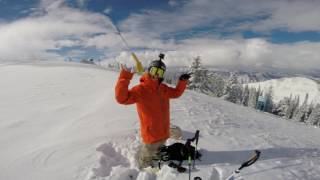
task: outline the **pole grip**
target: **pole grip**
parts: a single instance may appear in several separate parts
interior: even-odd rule
[[[142,74],[144,71],[144,69],[141,63],[138,58],[135,54],[135,53],[132,52],[131,55],[132,57],[135,61],[136,65],[136,69],[139,74]]]

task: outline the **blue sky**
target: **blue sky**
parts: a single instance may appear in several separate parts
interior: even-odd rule
[[[228,26],[232,26],[238,23],[237,20],[232,21],[224,28],[219,29],[213,25],[203,25],[199,27],[192,27],[183,31],[176,32],[175,34],[170,33],[162,35],[164,39],[169,36],[178,39],[182,39],[203,34],[209,34],[218,35],[226,38],[240,32],[243,38],[251,38],[262,37],[273,43],[292,43],[302,41],[309,41],[320,42],[320,31],[308,30],[297,32],[292,32],[280,29],[275,29],[268,32],[256,32],[244,29],[236,32],[231,32],[227,30]],[[82,1],[76,0],[66,0],[65,3],[72,7],[83,10],[100,13],[104,13],[106,9],[110,8],[111,10],[108,15],[116,25],[127,18],[132,14],[137,13],[141,13],[146,10],[151,10],[174,11],[179,8],[179,6],[175,7],[169,4],[170,0],[158,0],[156,1],[144,0],[82,0]],[[2,21],[11,21],[28,16],[33,8],[37,8],[40,2],[39,0],[0,0],[0,16]],[[251,21],[255,21],[255,19],[260,17],[252,17]]]
[[[138,1],[132,0],[89,0],[91,1],[85,0],[81,1],[77,0],[66,0],[65,2],[71,7],[94,12],[99,12],[103,13],[106,8],[111,7],[113,12],[109,14],[116,23],[127,18],[131,13],[137,13],[144,10],[149,9],[166,9],[168,10],[173,8],[167,4],[170,2],[167,0],[159,0],[155,1],[145,0],[136,0]],[[27,12],[32,8],[37,8],[39,4],[40,0],[0,0],[0,15],[1,19],[10,20],[23,17],[28,15]]]
[[[0,0],[0,40],[6,43],[0,44],[1,61],[24,59],[62,59],[71,58],[77,60],[84,58],[93,58],[105,60],[115,59],[121,61],[129,58],[119,37],[115,34],[114,25],[118,27],[141,59],[146,61],[160,52],[168,53],[171,59],[168,63],[174,65],[186,65],[197,55],[203,56],[205,64],[211,65],[240,66],[252,65],[254,67],[276,67],[298,69],[307,69],[315,66],[319,60],[318,48],[320,41],[320,1],[308,0],[303,1],[295,0],[272,0],[266,1],[244,0],[160,0],[154,1],[146,0]],[[308,63],[300,67],[298,62],[304,57]],[[14,53],[19,49],[21,54]]]

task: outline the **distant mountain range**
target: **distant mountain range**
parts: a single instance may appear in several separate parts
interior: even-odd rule
[[[305,98],[307,93],[309,94],[308,103],[320,103],[320,78],[316,75],[314,76],[310,74],[298,74],[287,72],[289,73],[277,72],[255,72],[235,71],[231,72],[225,71],[221,71],[213,70],[213,72],[217,73],[227,78],[232,73],[236,74],[238,78],[238,82],[242,84],[249,84],[249,87],[253,87],[260,88],[265,92],[272,86],[273,90],[273,101],[277,103],[285,97],[290,97],[292,94],[292,98],[299,96],[300,104],[302,104]]]
[[[272,68],[261,70],[245,70],[234,69],[211,67],[207,68],[206,66],[206,69],[213,73],[217,74],[226,79],[230,77],[231,74],[235,74],[238,78],[238,82],[242,84],[257,82],[267,81],[268,80],[284,78],[297,77],[303,77],[314,80],[315,81],[319,83],[320,83],[320,70],[312,70],[305,72],[299,71],[301,72],[293,72],[289,70],[281,69],[270,69]],[[185,67],[169,67],[166,73],[171,75],[176,73],[187,72],[189,68]]]
[[[249,84],[250,87],[254,87],[258,88],[260,86],[261,89],[266,92],[271,85],[273,89],[274,102],[278,102],[285,97],[290,97],[291,94],[294,99],[295,95],[300,97],[300,104],[303,102],[307,93],[309,94],[309,98],[308,103],[320,103],[320,72],[315,71],[310,71],[310,73],[300,73],[285,71],[275,71],[277,70],[269,71],[264,71],[260,72],[256,71],[233,70],[220,68],[208,68],[209,72],[218,75],[222,77],[226,80],[234,73],[237,77],[239,83],[244,84]],[[183,72],[187,72],[189,68],[176,67],[174,68],[169,68],[168,75],[173,75],[176,77]]]
[[[278,102],[285,97],[290,97],[295,98],[295,96],[299,96],[300,104],[302,104],[303,103],[307,93],[308,93],[309,97],[308,99],[308,103],[320,103],[320,87],[319,83],[314,80],[308,78],[302,77],[292,77],[290,78],[286,78],[274,79],[266,81],[253,83],[248,83],[249,87],[254,87],[258,88],[260,87],[265,93],[272,85],[273,93],[273,98],[274,102]]]

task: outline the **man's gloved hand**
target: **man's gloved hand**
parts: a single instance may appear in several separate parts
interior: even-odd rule
[[[179,80],[189,80],[189,78],[190,78],[192,73],[184,73],[186,74],[182,74],[179,78]]]
[[[121,70],[125,70],[126,71],[134,74],[135,72],[136,74],[136,71],[134,67],[128,67],[124,64],[120,64],[121,68]]]

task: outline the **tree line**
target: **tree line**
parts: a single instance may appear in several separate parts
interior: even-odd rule
[[[273,87],[269,87],[265,93],[259,86],[258,88],[240,84],[238,81],[237,75],[235,73],[231,73],[230,77],[226,79],[217,73],[211,72],[207,69],[201,64],[201,59],[198,55],[194,60],[188,70],[193,74],[189,84],[188,89],[209,95],[215,97],[221,98],[227,101],[234,103],[268,112],[281,117],[291,120],[299,122],[303,122],[307,124],[318,126],[320,127],[320,104],[308,103],[309,96],[307,93],[302,103],[300,103],[300,97],[291,95],[289,97],[285,97],[277,103],[274,102]],[[171,80],[167,80],[170,82]]]

